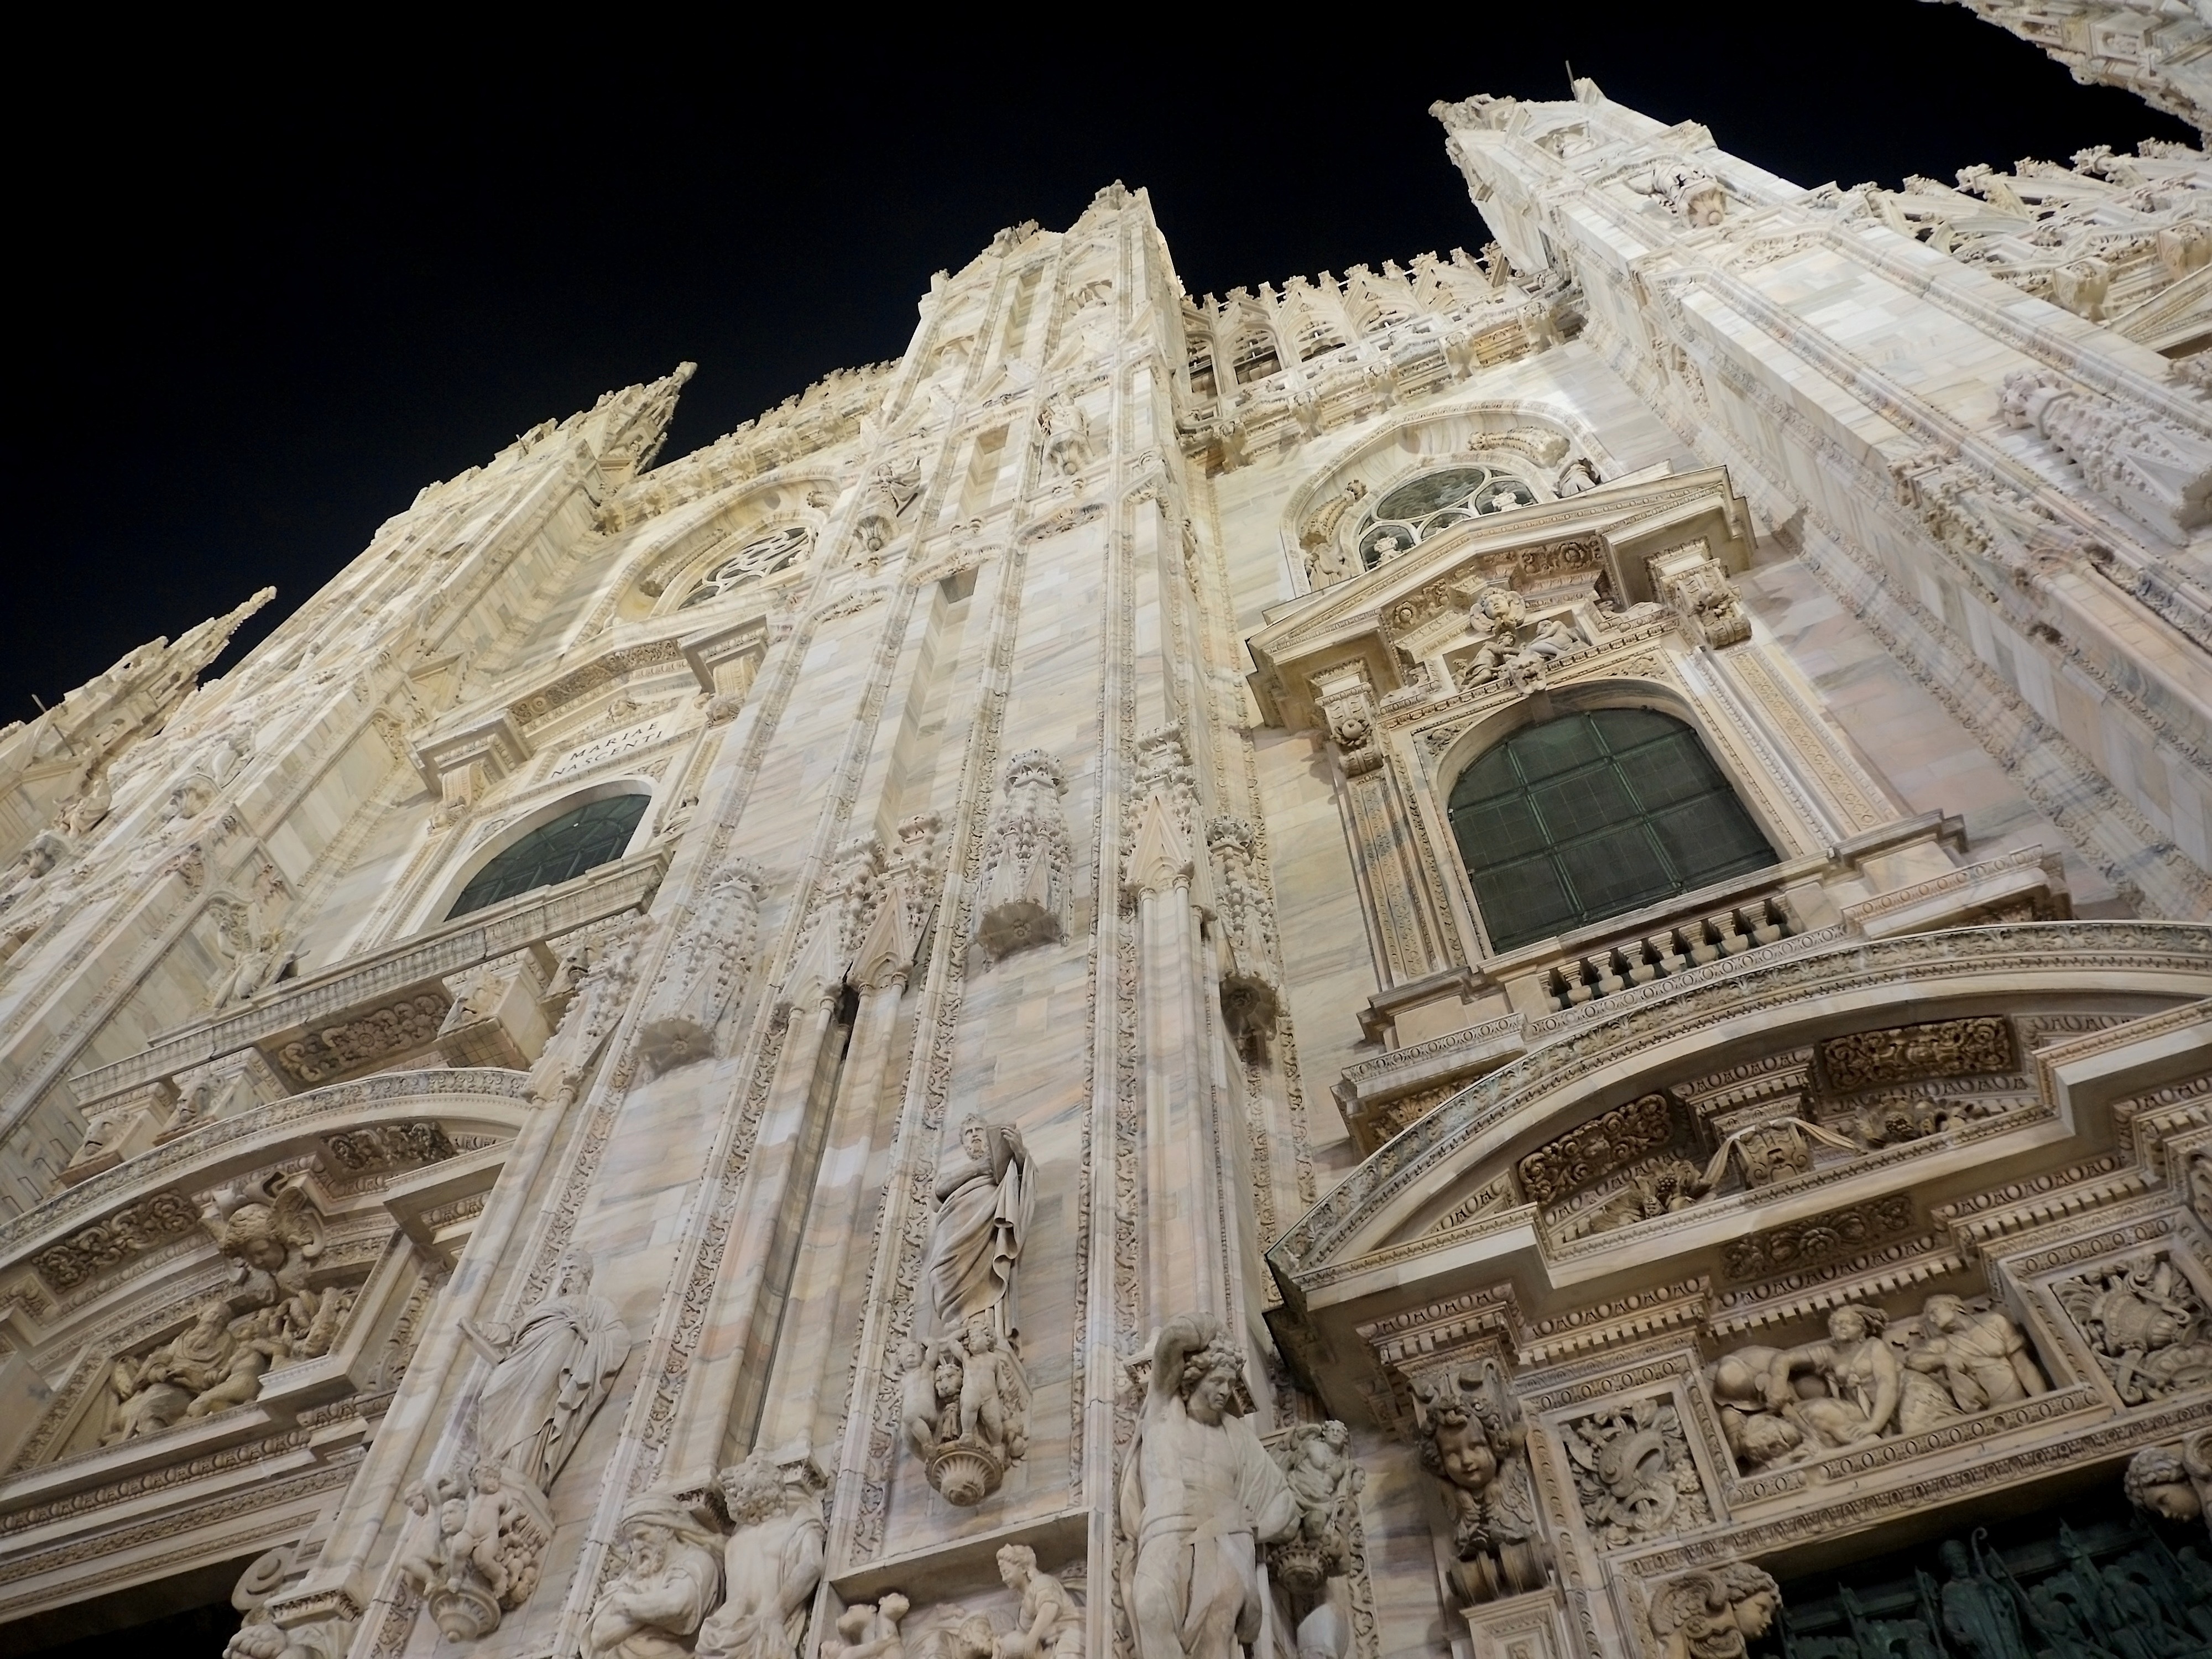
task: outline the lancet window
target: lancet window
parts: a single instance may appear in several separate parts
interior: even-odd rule
[[[1424,473],[1393,488],[1378,500],[1362,525],[1358,543],[1363,566],[1370,570],[1439,532],[1478,516],[1532,502],[1537,498],[1531,484],[1516,476],[1484,466],[1455,466]]]
[[[1188,381],[1192,396],[1198,398],[1212,398],[1216,392],[1216,381],[1211,349],[1203,343],[1194,342],[1190,345],[1188,358]]]
[[[805,551],[811,532],[803,526],[787,526],[756,540],[711,566],[681,601],[678,610],[707,605],[749,583],[790,567]]]
[[[586,803],[535,829],[496,855],[472,877],[447,914],[447,920],[466,915],[515,895],[566,881],[622,856],[650,799],[643,793],[626,793]]]
[[[1449,818],[1492,948],[1501,951],[1775,864],[1778,854],[1692,731],[1679,720],[1647,709],[1611,708],[1575,714],[1524,728],[1484,754],[1461,775],[1449,794]]]

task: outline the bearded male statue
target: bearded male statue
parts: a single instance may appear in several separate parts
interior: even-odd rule
[[[1262,1607],[1257,1547],[1293,1536],[1302,1516],[1297,1496],[1244,1418],[1252,1408],[1240,1352],[1215,1320],[1185,1315],[1170,1321],[1155,1340],[1150,1389],[1120,1487],[1120,1527],[1135,1547],[1123,1590],[1135,1625],[1140,1659],[1239,1659],[1240,1646],[1258,1638]]]

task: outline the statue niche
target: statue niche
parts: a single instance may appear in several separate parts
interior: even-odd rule
[[[901,1345],[902,1425],[933,1488],[957,1507],[974,1507],[999,1489],[1008,1467],[1026,1455],[1030,1394],[1019,1353],[1014,1286],[1036,1197],[1033,1164],[1017,1128],[969,1115],[959,1127],[959,1154],[941,1167],[934,1187],[938,1203],[923,1273],[935,1334]]]

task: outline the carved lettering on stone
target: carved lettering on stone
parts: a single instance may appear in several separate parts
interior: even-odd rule
[[[1034,945],[1055,943],[1064,937],[1073,856],[1061,801],[1066,785],[1059,763],[1043,750],[1030,750],[1016,754],[1007,763],[1001,799],[986,835],[976,925],[976,940],[994,960]]]

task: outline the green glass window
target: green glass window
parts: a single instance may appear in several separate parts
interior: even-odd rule
[[[1777,863],[1776,854],[1693,732],[1680,720],[1647,709],[1607,709],[1571,715],[1524,729],[1485,754],[1460,776],[1449,795],[1449,819],[1494,949],[1503,951]]]
[[[448,912],[448,921],[518,894],[560,883],[622,856],[650,798],[641,793],[628,793],[591,802],[541,825],[496,855],[472,878]]]

